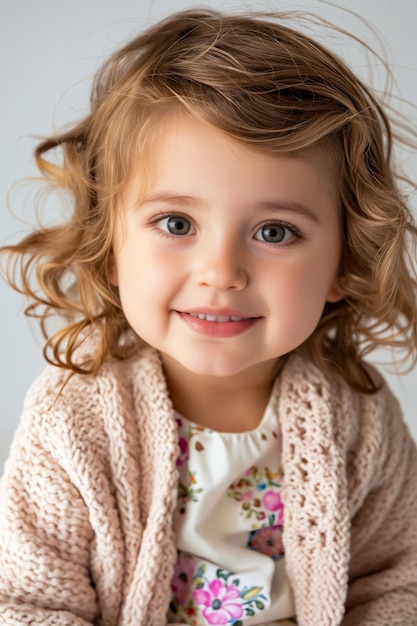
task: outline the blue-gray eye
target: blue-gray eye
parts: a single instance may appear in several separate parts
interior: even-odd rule
[[[280,243],[286,240],[292,236],[291,230],[283,225],[271,223],[263,226],[258,230],[255,236],[256,239],[270,243]]]
[[[191,230],[192,226],[190,221],[186,218],[181,216],[171,216],[160,221],[165,226],[164,230],[167,230],[170,234],[177,235],[184,235],[188,234]]]

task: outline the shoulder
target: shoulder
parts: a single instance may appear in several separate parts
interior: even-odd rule
[[[392,452],[392,448],[400,449],[410,438],[398,401],[379,372],[370,366],[368,371],[378,385],[378,390],[371,394],[360,393],[352,388],[341,375],[322,370],[310,360],[294,354],[288,361],[282,373],[280,383],[281,405],[295,424],[304,421],[304,426],[311,437],[329,437],[334,441],[343,456],[354,456],[362,462],[371,466],[380,462]]]
[[[337,455],[344,468],[352,508],[357,510],[367,493],[376,490],[389,483],[396,472],[405,473],[407,467],[416,467],[416,446],[403,419],[402,412],[398,401],[379,372],[369,365],[369,373],[378,384],[378,391],[372,394],[364,394],[353,390],[341,376],[324,372],[310,361],[297,356],[289,360],[283,372],[280,389],[283,396],[282,403],[292,417],[291,435],[301,421],[306,433],[305,438],[314,444],[318,442],[322,445],[329,440],[337,450]]]
[[[129,389],[132,385],[134,380],[145,381],[149,378],[161,383],[163,376],[158,353],[152,349],[143,349],[136,357],[125,361],[109,360],[104,363],[95,375],[73,373],[68,370],[51,365],[47,366],[40,375],[32,384],[26,395],[24,404],[25,408],[42,405],[57,408],[70,407],[73,403],[77,404],[82,400],[81,407],[85,407],[98,394],[105,399],[118,391],[123,392],[124,388]]]
[[[116,438],[118,432],[128,432],[136,427],[137,400],[140,395],[147,397],[159,389],[159,393],[165,396],[165,383],[158,355],[155,351],[146,348],[135,358],[128,361],[107,361],[95,375],[72,374],[66,370],[49,365],[31,386],[25,398],[24,409],[17,437],[30,437],[42,442],[55,454],[60,450],[81,447],[87,452],[91,443],[91,449],[99,453],[102,446],[107,451],[110,441]]]

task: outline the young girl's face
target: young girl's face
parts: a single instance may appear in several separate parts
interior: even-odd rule
[[[150,154],[150,178],[147,182],[146,195],[142,197],[140,167],[131,178],[122,199],[123,206],[114,237],[114,262],[110,277],[119,290],[122,306],[128,322],[140,337],[159,350],[166,365],[206,376],[234,377],[244,372],[273,371],[279,357],[293,350],[306,340],[318,324],[326,301],[336,301],[342,296],[336,283],[341,252],[340,204],[334,160],[317,150],[302,157],[270,156],[248,149],[207,124],[185,117],[168,119]]]

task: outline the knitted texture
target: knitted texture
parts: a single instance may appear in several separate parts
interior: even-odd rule
[[[172,521],[177,495],[177,429],[158,354],[147,348],[135,361],[106,364],[95,377],[73,376],[59,395],[67,373],[50,367],[31,388],[0,487],[0,625],[111,626],[164,626],[171,593],[170,586],[176,555]],[[279,392],[275,411],[280,422],[283,444],[286,567],[294,594],[299,626],[417,626],[417,453],[395,400],[384,385],[375,396],[356,395],[340,378],[329,379],[310,363],[295,355],[288,360],[277,382]]]

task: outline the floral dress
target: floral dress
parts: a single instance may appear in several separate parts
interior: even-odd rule
[[[192,423],[177,414],[180,454],[177,462],[179,471],[179,498],[175,518],[178,555],[175,571],[171,584],[172,596],[168,618],[169,623],[181,623],[198,626],[227,624],[237,626],[263,625],[278,626],[295,623],[293,598],[285,570],[285,560],[282,538],[284,515],[281,493],[283,475],[280,465],[280,441],[276,416],[272,408],[272,397],[256,430],[240,433],[216,432]]]

